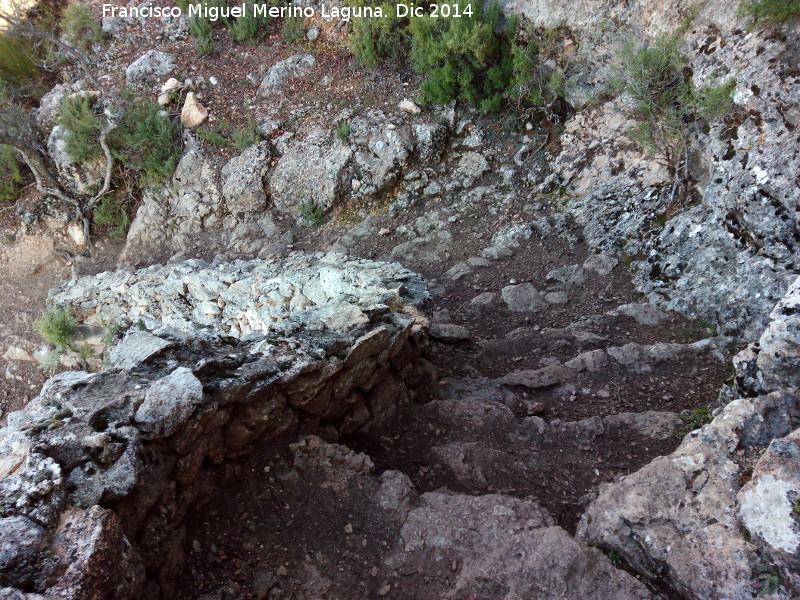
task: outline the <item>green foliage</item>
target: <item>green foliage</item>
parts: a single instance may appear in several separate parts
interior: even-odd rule
[[[338,138],[343,141],[347,140],[351,132],[351,127],[348,120],[342,120],[336,127],[334,130]]]
[[[59,25],[61,33],[66,42],[84,51],[88,50],[92,44],[97,43],[102,39],[102,29],[100,24],[93,16],[87,4],[80,2],[72,2],[62,11],[61,21]]]
[[[61,350],[69,346],[73,339],[78,322],[70,310],[62,307],[55,306],[47,308],[39,318],[35,321],[34,325],[37,331],[45,341]]]
[[[611,551],[608,553],[608,557],[614,567],[620,567],[622,563],[622,557],[617,551]]]
[[[324,209],[314,201],[306,201],[308,202],[303,202],[299,205],[298,210],[300,216],[306,224],[312,227],[316,227],[321,225],[325,222]]]
[[[257,45],[262,37],[260,34],[262,28],[269,23],[271,19],[266,16],[259,16],[255,14],[254,7],[254,3],[248,2],[244,4],[244,14],[228,25],[235,42],[245,42],[251,45]]]
[[[477,0],[470,3],[465,0],[456,0],[457,10],[464,15],[459,18],[434,18],[430,16],[416,17],[410,20],[410,29],[412,36],[411,63],[414,70],[427,76],[420,88],[425,101],[445,103],[455,99],[477,104],[485,111],[495,110],[500,107],[503,94],[511,85],[514,68],[509,35],[500,30],[500,6],[496,0]],[[506,31],[514,32],[518,26],[516,20],[509,24]],[[464,14],[468,6],[472,7],[471,14]]]
[[[108,228],[110,237],[117,239],[125,239],[130,223],[130,218],[125,208],[114,195],[106,195],[94,209],[92,215],[94,224],[99,226]]]
[[[698,92],[698,113],[708,121],[714,121],[729,113],[733,105],[732,96],[737,83],[735,79],[731,79],[719,86],[704,88]]]
[[[0,203],[9,202],[16,200],[22,180],[22,175],[18,158],[12,146],[0,145]]]
[[[261,141],[261,137],[256,123],[252,118],[248,116],[248,124],[233,131],[231,135],[231,139],[236,150],[241,153],[246,148]]]
[[[33,85],[35,81],[39,79],[42,73],[41,63],[37,59],[37,53],[31,38],[24,38],[3,34],[0,38],[0,80],[7,86],[14,89],[24,88]]]
[[[225,120],[212,123],[208,122],[196,130],[199,138],[218,147],[223,148],[231,146],[231,141],[224,135],[230,131],[231,127]]]
[[[698,408],[687,412],[684,416],[689,430],[699,429],[712,421],[712,417],[711,413],[708,409]]]
[[[65,99],[62,103],[59,110],[57,121],[65,130],[65,152],[70,159],[77,163],[84,163],[97,157],[102,151],[98,141],[102,127],[100,116],[95,113],[93,98],[87,95],[78,95]]]
[[[517,100],[518,104],[525,103],[537,108],[548,108],[557,100],[565,97],[565,71],[557,62],[560,53],[558,32],[554,30],[545,30],[540,32],[533,30],[524,32],[518,32],[511,50],[513,74],[511,85],[511,95]],[[551,60],[557,64],[556,68],[545,67],[546,60]],[[528,38],[524,42],[523,37]]]
[[[127,93],[127,108],[118,125],[109,136],[109,143],[113,156],[124,165],[140,174],[142,184],[155,183],[173,174],[180,155],[180,127],[171,121],[169,117],[158,104],[145,98],[135,97]]]
[[[51,373],[58,369],[60,365],[61,352],[55,349],[51,349],[45,354],[41,360],[39,367],[42,371]]]
[[[626,94],[633,104],[632,114],[640,122],[632,136],[639,140],[648,139],[656,146],[673,143],[684,135],[684,124],[694,105],[695,97],[690,77],[685,73],[686,61],[679,49],[681,39],[677,33],[660,38],[648,46],[636,46],[632,41],[625,45],[620,54],[621,67],[614,82],[617,91]]]
[[[779,24],[795,20],[800,18],[800,2],[797,0],[753,0],[755,1],[745,2],[740,6],[740,13],[749,19],[752,24],[759,27],[767,25]]]
[[[189,33],[193,40],[193,45],[199,56],[203,57],[213,52],[216,46],[213,34],[213,24],[207,19],[202,17],[192,16],[189,22]]]
[[[284,41],[288,43],[295,43],[303,40],[306,34],[304,20],[302,17],[288,16],[284,21],[281,30],[281,34]],[[354,22],[359,20],[358,18]]]
[[[348,6],[380,6],[383,10],[384,17],[366,17],[352,20],[353,28],[350,38],[350,48],[356,58],[364,67],[373,69],[387,63],[396,63],[404,59],[408,53],[410,42],[410,34],[408,30],[408,18],[396,18],[394,4],[387,3],[377,5],[366,0],[350,0]]]
[[[778,592],[783,584],[779,573],[775,567],[767,562],[763,561],[753,566],[751,570],[751,575],[758,585],[758,595],[771,594]]]

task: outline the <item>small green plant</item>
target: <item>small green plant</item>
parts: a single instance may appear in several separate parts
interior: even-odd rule
[[[614,567],[620,567],[622,563],[622,557],[617,551],[611,551],[608,553],[608,557]]]
[[[248,115],[248,124],[231,132],[231,139],[236,150],[241,153],[246,148],[261,141],[261,136],[258,130],[257,123]]]
[[[317,227],[323,224],[325,220],[324,209],[314,201],[309,201],[300,203],[298,210],[300,216],[307,225],[313,227]]]
[[[353,29],[350,35],[350,49],[360,64],[369,69],[374,69],[384,64],[400,62],[405,59],[410,47],[410,33],[408,29],[408,19],[396,17],[395,5],[386,3],[378,5],[368,4],[372,6],[381,6],[384,17],[366,17],[352,20]],[[347,6],[368,6],[367,0],[350,0]]]
[[[140,174],[141,184],[156,183],[172,175],[176,167],[180,154],[180,127],[171,121],[168,115],[153,101],[126,93],[128,107],[119,123],[109,136],[109,143],[113,155],[124,165]]]
[[[16,200],[23,179],[19,161],[15,152],[11,146],[4,145],[0,145],[0,203],[10,202]]]
[[[101,151],[99,140],[102,124],[100,116],[95,113],[93,98],[87,95],[76,95],[65,99],[60,107],[57,119],[59,125],[65,129],[65,152],[70,159],[77,163],[83,163],[92,160],[100,155]]]
[[[200,57],[206,56],[210,54],[215,50],[216,46],[213,34],[213,25],[208,19],[198,16],[192,16],[189,22],[189,33],[193,40],[193,44],[196,51]]]
[[[708,409],[698,408],[687,412],[685,415],[686,422],[689,430],[693,430],[698,429],[706,425],[712,421],[712,417],[711,413]]]
[[[483,111],[497,110],[502,102],[503,95],[510,88],[513,74],[512,40],[518,25],[518,19],[511,19],[505,28],[501,27],[499,3],[495,0],[457,0],[450,6],[462,16],[458,18],[435,18],[430,15],[411,19],[410,28],[412,36],[411,63],[414,70],[427,76],[420,88],[424,100],[436,103],[446,103],[455,99],[479,105]]]
[[[540,31],[528,28],[526,31],[518,30],[514,43],[511,49],[513,70],[511,85],[511,94],[519,104],[525,103],[537,108],[548,109],[556,100],[565,98],[566,92],[565,82],[566,78],[564,68],[559,65],[560,51],[558,32],[551,29]],[[546,62],[552,62],[556,67],[545,66]]]
[[[762,561],[753,566],[751,570],[751,574],[758,586],[758,595],[771,594],[779,591],[782,585],[782,581],[779,573],[775,566],[770,564],[766,561]]]
[[[51,349],[41,359],[39,367],[42,371],[51,373],[58,369],[60,365],[61,353],[59,350]]]
[[[704,88],[698,92],[698,113],[708,121],[714,121],[722,117],[730,112],[733,106],[732,96],[737,83],[735,79],[731,79],[719,86]]]
[[[68,43],[85,51],[89,49],[93,43],[98,43],[102,38],[102,29],[100,23],[94,18],[88,5],[81,2],[73,2],[68,4],[62,13],[60,25],[60,29],[64,38]]]
[[[57,306],[53,306],[46,309],[40,317],[35,321],[34,326],[43,339],[60,350],[68,347],[74,338],[75,330],[78,323],[70,309]]]
[[[717,330],[715,326],[703,320],[698,320],[696,323],[697,328],[702,331],[708,333],[713,336],[717,336]]]
[[[281,34],[284,41],[288,43],[294,43],[302,41],[305,37],[306,33],[305,28],[304,19],[301,17],[290,16],[285,18],[281,28]]]
[[[752,25],[759,27],[784,23],[800,18],[800,3],[796,0],[757,0],[742,3],[740,6],[740,14],[748,18]]]
[[[251,45],[257,45],[262,37],[261,32],[262,28],[270,22],[270,18],[266,16],[260,16],[255,13],[253,2],[248,2],[243,4],[245,12],[229,25],[230,31],[235,42],[245,42]]]
[[[125,239],[130,223],[130,218],[125,208],[114,195],[106,195],[94,209],[92,214],[94,223],[99,226],[108,228],[110,237],[116,239]]]
[[[346,141],[350,135],[351,131],[351,127],[348,120],[342,120],[335,128],[334,130],[338,138],[343,141]]]
[[[208,122],[196,130],[199,138],[220,148],[231,147],[231,140],[226,137],[231,128],[230,124],[224,120],[212,123]]]
[[[795,503],[794,507],[794,511],[796,514],[800,514],[800,498],[798,498]]]

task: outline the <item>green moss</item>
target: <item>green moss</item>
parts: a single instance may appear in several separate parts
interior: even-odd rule
[[[335,127],[334,131],[340,140],[345,141],[349,138],[351,131],[351,127],[348,120],[343,120]]]
[[[250,146],[255,144],[262,140],[258,128],[257,123],[248,115],[248,124],[231,132],[231,140],[238,153],[241,152]]]
[[[299,205],[298,210],[300,216],[307,225],[313,227],[317,227],[323,224],[325,220],[324,209],[314,201],[310,201],[306,202],[303,202]]]

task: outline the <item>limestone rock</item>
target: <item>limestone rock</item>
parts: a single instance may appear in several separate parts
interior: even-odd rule
[[[528,312],[537,311],[548,306],[548,303],[541,295],[532,284],[528,283],[505,286],[501,291],[501,297],[511,311],[516,312]]]
[[[203,391],[201,382],[186,367],[179,367],[169,375],[155,382],[147,391],[144,402],[140,405],[135,414],[135,418],[138,426],[145,434],[145,438],[167,437],[173,434],[177,429],[200,404],[203,398]]]
[[[125,73],[127,84],[136,87],[142,87],[155,84],[159,79],[168,74],[177,68],[177,63],[173,54],[155,50],[150,50],[132,63],[126,69]]]
[[[304,76],[311,72],[316,66],[317,62],[316,58],[310,54],[297,54],[281,61],[271,67],[261,82],[258,91],[258,95],[264,97],[269,96],[278,92],[283,89],[286,84],[293,79]]]
[[[184,125],[191,129],[197,128],[207,120],[208,116],[208,111],[197,99],[194,92],[189,92],[186,96],[184,104],[181,113],[181,120]]]
[[[412,100],[404,99],[398,104],[398,108],[403,112],[408,113],[413,115],[417,115],[422,112],[421,108]]]
[[[248,212],[263,211],[266,207],[266,194],[264,190],[264,179],[269,169],[269,163],[270,155],[269,142],[261,142],[246,149],[238,156],[231,159],[222,169],[222,192],[229,210],[233,212]]]

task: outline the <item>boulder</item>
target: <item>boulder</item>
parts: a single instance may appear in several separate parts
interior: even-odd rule
[[[317,60],[312,54],[297,54],[281,61],[272,66],[262,80],[258,90],[258,95],[264,97],[270,96],[284,89],[285,85],[292,80],[306,75],[312,71],[317,65]]]
[[[128,85],[135,87],[141,87],[155,85],[164,76],[177,69],[177,63],[174,55],[169,53],[156,50],[150,50],[132,63],[126,69],[125,74]]]

